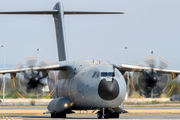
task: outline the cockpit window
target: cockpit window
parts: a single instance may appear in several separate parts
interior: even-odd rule
[[[97,72],[94,72],[92,76],[92,78],[94,78]]]
[[[99,72],[97,71],[95,71],[92,76],[92,78],[98,78],[99,76]]]
[[[97,79],[99,76],[99,72],[97,72],[96,77]]]
[[[107,72],[101,72],[101,76],[104,77],[106,77],[108,75]]]
[[[114,76],[114,73],[113,72],[109,72],[108,75],[109,76]]]
[[[114,76],[114,72],[101,72],[101,77],[105,77],[110,76],[108,77],[113,76]]]

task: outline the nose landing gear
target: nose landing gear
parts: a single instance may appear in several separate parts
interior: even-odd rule
[[[119,118],[119,113],[113,112],[115,113],[110,112],[108,109],[102,108],[99,112],[98,110],[97,117],[98,119],[102,119],[104,116],[105,119],[112,118]]]

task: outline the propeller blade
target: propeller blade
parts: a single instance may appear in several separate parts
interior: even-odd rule
[[[27,60],[27,66],[32,69],[33,69],[34,66],[38,64],[37,63],[38,57],[31,57],[27,58],[26,62]]]
[[[149,58],[145,58],[144,60],[146,64],[150,67],[151,67],[152,70],[156,65],[156,62],[154,57],[147,57]]]
[[[166,69],[169,65],[169,62],[162,58],[160,58],[160,67],[158,68],[162,69]]]

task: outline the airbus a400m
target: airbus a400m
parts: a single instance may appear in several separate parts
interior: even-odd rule
[[[50,91],[54,91],[52,95],[54,99],[49,103],[48,107],[48,111],[44,113],[50,113],[52,118],[65,118],[67,113],[73,113],[73,110],[98,110],[97,115],[98,118],[118,118],[120,113],[124,113],[126,112],[123,107],[123,102],[125,98],[126,90],[126,84],[123,75],[126,71],[130,71],[135,68],[138,72],[141,69],[148,69],[150,68],[121,64],[108,61],[98,61],[94,60],[90,61],[68,61],[66,58],[65,32],[64,25],[64,15],[79,14],[123,14],[123,12],[98,12],[76,11],[64,11],[62,3],[58,2],[54,7],[53,10],[41,11],[20,11],[4,12],[0,12],[0,14],[48,14],[53,15],[55,23],[59,61],[58,63],[50,65],[35,66],[31,68],[27,67],[20,68],[8,70],[1,70],[0,74],[6,74],[10,73],[12,79],[14,79],[17,73],[26,71],[30,70],[31,73],[24,76],[28,81],[27,85],[27,89],[33,89],[38,87],[39,85],[43,85],[42,79],[48,77],[48,84]],[[58,79],[56,80],[50,78],[51,74],[54,74],[50,71],[58,71]],[[154,70],[163,72],[167,72],[171,73],[172,70],[163,70],[154,68]],[[176,73],[180,73],[179,71],[173,71]]]

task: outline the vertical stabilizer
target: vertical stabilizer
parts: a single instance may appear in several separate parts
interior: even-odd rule
[[[67,60],[66,51],[66,46],[65,35],[64,18],[64,14],[66,15],[70,15],[74,14],[72,15],[78,14],[76,15],[87,14],[124,14],[124,12],[100,12],[84,11],[64,11],[62,3],[58,2],[54,7],[53,10],[37,11],[14,11],[0,12],[0,14],[43,14],[41,15],[49,14],[51,15],[52,14],[54,18],[55,23],[56,35],[57,39],[57,43],[58,51],[59,61],[63,61]]]
[[[55,23],[56,35],[57,39],[57,43],[58,51],[59,61],[64,61],[68,58],[65,57],[67,57],[66,54],[66,45],[65,36],[64,17],[64,11],[62,3],[58,2],[54,7],[53,9],[56,10],[58,10],[58,13],[53,15]]]

